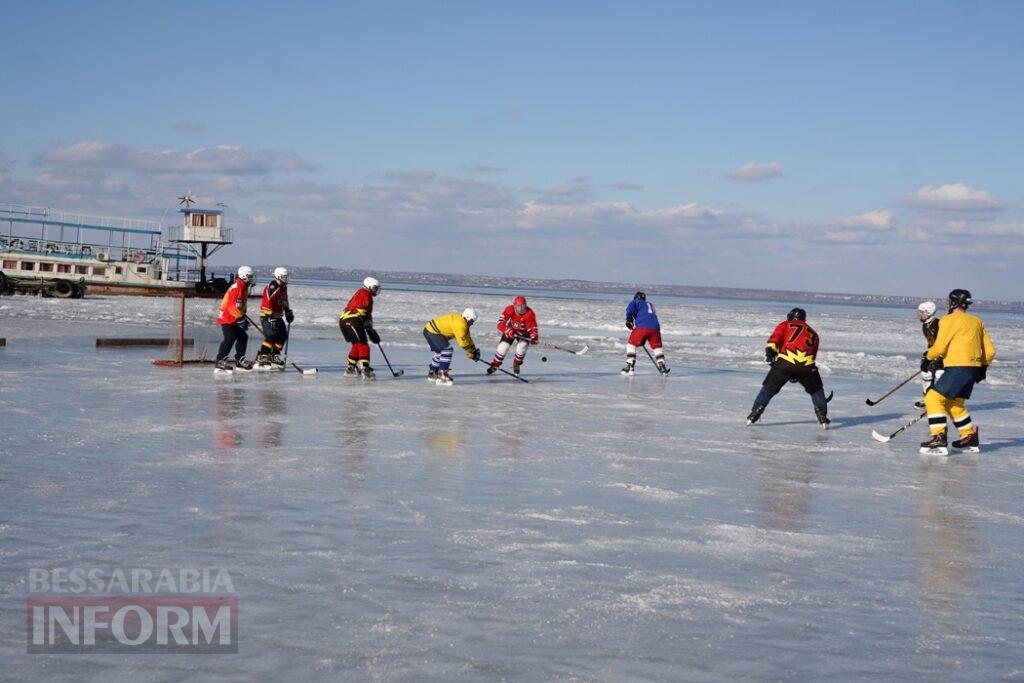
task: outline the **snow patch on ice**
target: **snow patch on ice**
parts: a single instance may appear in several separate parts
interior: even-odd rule
[[[652,486],[622,482],[617,482],[607,485],[610,488],[621,489],[631,493],[635,493],[653,499],[663,501],[679,500],[690,496],[693,492],[681,493],[667,489]]]

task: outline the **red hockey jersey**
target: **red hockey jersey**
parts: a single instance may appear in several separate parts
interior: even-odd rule
[[[236,323],[246,315],[249,287],[242,278],[237,278],[222,298],[219,314],[215,322],[219,325],[230,325]]]
[[[539,338],[538,327],[535,314],[528,306],[522,315],[516,314],[514,305],[509,305],[504,310],[497,322],[497,329],[506,336],[513,337],[525,337],[536,342]]]
[[[365,320],[372,320],[373,301],[374,302],[372,293],[364,287],[356,291],[347,304],[341,315],[341,319],[358,318],[362,318]]]
[[[289,309],[287,290],[287,285],[279,283],[276,279],[266,285],[262,294],[261,309],[260,313],[261,317],[273,317],[280,318],[284,316],[285,311]]]
[[[767,342],[767,346],[778,353],[778,358],[795,364],[814,365],[819,343],[818,335],[808,323],[798,320],[782,322],[777,326]]]

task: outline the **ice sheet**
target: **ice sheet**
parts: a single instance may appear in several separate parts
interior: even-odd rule
[[[296,287],[293,298],[299,317],[291,356],[323,370],[313,378],[290,373],[214,379],[208,368],[165,369],[150,365],[155,349],[95,350],[91,338],[167,327],[167,301],[119,298],[66,301],[0,298],[0,325],[9,347],[0,351],[0,648],[5,680],[179,680],[184,677],[281,680],[577,680],[894,679],[990,680],[1023,675],[1024,518],[1020,506],[1024,444],[1019,384],[980,387],[970,405],[987,447],[982,455],[923,459],[914,447],[924,428],[882,445],[871,441],[870,430],[897,427],[917,396],[911,387],[871,410],[862,401],[894,384],[896,349],[918,350],[920,332],[912,321],[871,354],[893,365],[860,371],[855,361],[832,360],[834,431],[821,432],[803,391],[787,386],[755,428],[743,424],[765,367],[755,360],[773,319],[751,304],[663,304],[673,375],[662,380],[643,357],[633,380],[620,377],[618,302],[537,298],[543,331],[564,339],[608,338],[606,349],[584,357],[531,349],[525,371],[544,380],[532,386],[482,374],[456,353],[454,387],[430,386],[422,377],[429,354],[417,335],[426,317],[472,304],[481,310],[480,340],[505,299],[494,296],[385,291],[376,316],[392,362],[407,373],[393,380],[373,350],[378,383],[345,380],[338,371],[343,354],[336,328],[338,292]],[[26,655],[24,603],[29,567],[90,566],[222,566],[230,571],[240,598],[241,644],[239,656]],[[857,348],[868,312],[835,309],[820,314],[824,343]],[[1020,329],[998,320],[988,325],[1000,350],[1020,353]],[[866,322],[891,325],[885,310]]]

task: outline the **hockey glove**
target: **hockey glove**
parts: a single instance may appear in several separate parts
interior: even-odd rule
[[[480,350],[478,348],[474,348],[470,351],[467,351],[467,357],[474,362],[479,361],[481,354]]]
[[[374,328],[370,327],[365,329],[366,334],[369,341],[375,344],[380,344],[380,339],[379,335]]]
[[[930,361],[927,367],[927,372],[935,373],[938,370],[943,368],[943,363],[941,358]]]
[[[242,330],[247,330],[250,326],[250,322],[248,318],[243,316],[243,317],[238,319],[235,324]]]
[[[776,350],[766,346],[765,351],[765,363],[771,363],[775,361],[778,354]]]
[[[921,372],[928,372],[928,368],[931,362],[927,358],[926,356],[922,356],[920,364],[920,368]]]
[[[982,382],[986,380],[988,365],[981,365],[979,373],[976,382]]]
[[[634,329],[634,320],[628,318],[625,322],[625,326],[630,330]]]
[[[292,310],[288,308],[285,312],[285,318],[288,324],[291,324],[294,320],[294,315]]]

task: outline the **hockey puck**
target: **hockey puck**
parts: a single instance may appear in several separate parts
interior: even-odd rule
[[[547,362],[547,358],[546,356],[542,356],[541,359],[542,362]]]

